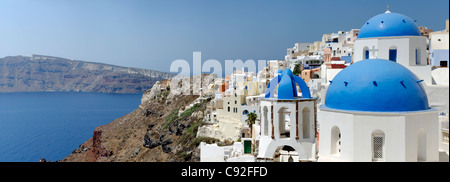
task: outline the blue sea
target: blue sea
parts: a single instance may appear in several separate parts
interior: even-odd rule
[[[42,92],[44,93],[0,93],[0,162],[37,162],[42,158],[52,161],[60,160],[71,154],[72,151],[92,137],[94,129],[98,126],[107,124],[120,117],[135,110],[139,106],[142,94],[114,94],[90,93]]]

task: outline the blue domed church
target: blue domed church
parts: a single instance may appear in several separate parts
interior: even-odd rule
[[[268,84],[265,97],[261,98],[260,104],[261,114],[261,123],[259,145],[259,150],[257,158],[258,161],[277,161],[281,162],[288,161],[296,162],[303,161],[316,161],[317,157],[317,147],[316,143],[317,131],[317,125],[316,114],[317,116],[316,98],[311,97],[309,88],[302,78],[294,75],[290,69],[285,69],[281,74],[273,78]],[[301,96],[298,91],[301,90]]]
[[[360,60],[341,71],[330,83],[326,93],[324,104],[320,108],[318,121],[320,126],[319,155],[319,161],[340,161],[363,162],[381,161],[398,162],[434,161],[439,161],[438,144],[438,111],[430,107],[426,93],[423,85],[425,81],[424,76],[414,72],[421,69],[411,69],[411,67],[426,67],[426,39],[422,38],[415,22],[404,15],[388,12],[373,17],[363,25],[355,45],[355,58]]]
[[[419,28],[416,23],[416,21],[404,15],[397,13],[393,13],[388,10],[385,13],[377,15],[365,22],[361,28],[354,45],[354,62],[369,59],[386,59],[400,64],[407,68],[415,74],[428,85],[432,85],[431,68],[428,64],[427,55],[427,37],[422,36]]]

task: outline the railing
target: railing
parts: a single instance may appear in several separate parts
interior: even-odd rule
[[[448,144],[449,142],[449,129],[442,129],[442,139],[443,137],[442,142],[443,142]]]

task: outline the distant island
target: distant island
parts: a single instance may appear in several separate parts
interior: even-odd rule
[[[20,56],[9,56],[4,58],[0,58],[0,93],[11,92],[90,92],[113,93],[142,93],[151,88],[157,81],[166,80],[172,78],[175,74],[145,69],[131,68],[99,63],[88,62],[41,55],[32,55],[32,57]]]

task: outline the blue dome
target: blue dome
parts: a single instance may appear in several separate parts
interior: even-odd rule
[[[326,94],[325,101],[325,107],[342,110],[367,111],[374,112],[417,111],[430,109],[427,96],[421,82],[413,73],[403,66],[397,63],[388,60],[376,59],[371,59],[360,61],[353,64],[341,71],[331,82]]]
[[[376,16],[367,21],[361,28],[357,38],[385,37],[396,36],[421,36],[420,30],[416,23],[408,17],[404,15],[396,13],[384,13]]]
[[[281,74],[280,76],[277,76],[272,79],[267,86],[265,98],[275,98],[275,94],[274,93],[277,86],[278,84],[278,92],[277,99],[296,99],[297,96],[298,98],[296,84],[298,84],[302,92],[303,99],[304,98],[310,98],[310,93],[309,89],[304,81],[304,80],[297,76],[293,75],[292,71],[289,69],[285,69]]]

